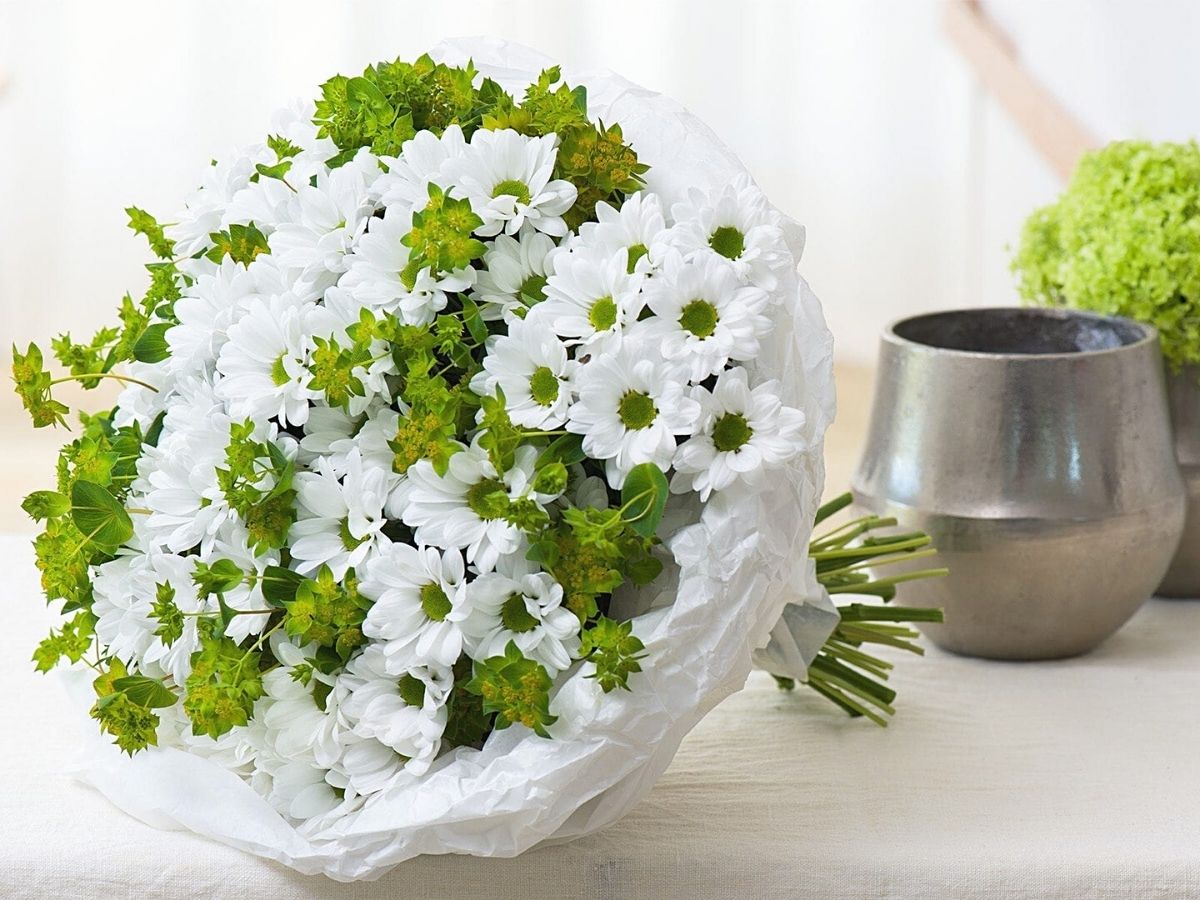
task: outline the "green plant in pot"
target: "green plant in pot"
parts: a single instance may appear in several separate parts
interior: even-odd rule
[[[1160,143],[1121,141],[1083,156],[1067,188],[1057,201],[1033,213],[1027,220],[1012,264],[1021,296],[1031,303],[1070,307],[1134,319],[1157,327],[1168,370],[1168,383],[1179,461],[1189,488],[1188,520],[1180,547],[1159,591],[1165,596],[1200,597],[1200,146],[1196,143]]]

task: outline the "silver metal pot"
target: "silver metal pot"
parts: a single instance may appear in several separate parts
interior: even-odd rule
[[[1200,367],[1186,367],[1179,372],[1168,375],[1167,386],[1171,416],[1174,428],[1175,450],[1187,491],[1187,514],[1182,538],[1175,556],[1158,590],[1160,596],[1176,598],[1200,598]]]
[[[1131,321],[1063,310],[996,308],[935,313],[899,321],[884,331],[869,438],[853,484],[857,505],[930,533],[950,577],[905,584],[899,602],[945,608],[945,623],[924,628],[932,642],[957,653],[1003,659],[1057,659],[1089,651],[1117,630],[1156,589],[1177,546],[1184,520],[1184,488],[1171,443],[1164,375],[1154,329]]]

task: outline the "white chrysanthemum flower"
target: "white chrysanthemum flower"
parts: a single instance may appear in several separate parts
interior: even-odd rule
[[[343,736],[342,755],[333,768],[325,774],[326,781],[342,791],[349,810],[357,807],[357,801],[387,789],[402,779],[410,780],[415,777],[406,771],[406,758],[377,739],[362,736],[352,731]],[[316,832],[322,830],[320,819],[305,824]]]
[[[770,381],[750,390],[746,369],[738,367],[720,374],[712,393],[701,387],[692,394],[700,403],[701,415],[697,434],[678,448],[674,463],[676,471],[671,486],[674,491],[696,490],[705,501],[712,492],[724,490],[739,481],[751,486],[764,485],[764,474],[783,465],[805,449],[802,436],[805,419],[801,411],[784,406],[780,399],[778,382]]]
[[[251,786],[280,813],[294,820],[307,820],[331,813],[344,803],[338,791],[326,780],[327,770],[307,760],[295,760],[259,751],[256,757]]]
[[[472,379],[471,389],[482,396],[494,396],[498,387],[503,392],[507,412],[514,423],[528,428],[549,430],[561,427],[565,422],[573,394],[573,381],[578,363],[568,358],[567,350],[550,328],[542,320],[532,321],[513,320],[506,335],[490,338],[482,370]]]
[[[315,471],[298,473],[294,480],[300,517],[292,526],[288,535],[294,570],[309,576],[327,565],[336,579],[342,579],[349,569],[361,566],[375,553],[392,542],[382,532],[387,520],[383,510],[390,488],[388,471],[365,463],[356,448],[347,455],[344,474],[341,478],[325,458],[317,459]]]
[[[475,234],[486,237],[503,233],[516,235],[527,221],[536,230],[559,238],[568,232],[562,216],[576,201],[577,189],[569,181],[551,179],[557,155],[557,135],[528,137],[510,129],[495,130],[479,129],[474,133],[464,155],[446,162],[443,172],[455,189],[455,195],[469,199],[473,210],[484,222]]]
[[[495,571],[481,575],[468,585],[472,613],[463,627],[469,638],[472,658],[482,659],[503,655],[508,644],[513,641],[525,656],[541,663],[552,675],[569,667],[580,646],[580,619],[563,605],[563,588],[549,574],[535,571],[520,555],[502,558]]]
[[[499,234],[488,246],[483,258],[484,269],[479,272],[473,297],[480,306],[483,319],[490,320],[515,318],[515,311],[524,311],[530,304],[529,297],[534,302],[544,299],[547,279],[553,272],[549,257],[555,248],[554,239],[537,231],[524,230],[516,238]]]
[[[624,249],[627,255],[627,268],[633,272],[650,274],[660,265],[667,234],[663,211],[658,195],[647,191],[639,191],[631,196],[617,209],[604,201],[596,205],[597,221],[584,223],[579,230],[579,244],[603,254],[615,255]]]
[[[287,158],[291,163],[286,176],[288,182],[294,186],[310,183],[312,178],[329,170],[326,163],[341,151],[331,139],[319,136],[319,127],[315,124],[316,106],[312,99],[293,99],[288,105],[274,112],[271,117],[271,134],[283,138],[300,151]],[[276,155],[275,163],[283,161]]]
[[[644,304],[640,293],[643,275],[628,273],[627,253],[620,251],[611,255],[583,248],[570,252],[559,252],[553,257],[554,273],[546,280],[546,300],[536,306],[529,314],[547,322],[556,334],[593,352],[602,353],[615,349],[625,328],[636,322]]]
[[[225,464],[231,421],[207,384],[197,382],[189,386],[187,395],[179,397],[166,414],[162,432],[155,446],[146,445],[137,463],[138,477],[131,492],[138,506],[151,510],[145,522],[146,531],[153,541],[175,552],[183,552],[199,546],[203,555],[208,556],[222,528],[235,517],[218,482],[216,468]]]
[[[451,456],[446,474],[439,477],[428,460],[420,460],[408,470],[407,479],[398,492],[403,521],[415,530],[416,542],[443,548],[464,548],[468,562],[472,562],[479,571],[491,571],[502,554],[514,553],[523,545],[522,531],[497,512],[494,496],[502,494],[510,499],[529,495],[542,504],[552,499],[532,492],[537,449],[527,444],[517,449],[513,469],[499,474],[477,439]]]
[[[357,735],[376,740],[407,759],[405,769],[415,775],[424,774],[438,754],[448,717],[447,703],[453,684],[452,670],[448,665],[428,664],[412,665],[399,674],[395,673],[379,644],[369,646],[347,666],[346,672],[339,680],[348,692],[341,706]]]
[[[166,370],[181,377],[192,375],[211,376],[218,353],[228,338],[228,328],[240,317],[246,303],[256,292],[256,275],[230,258],[225,258],[213,272],[200,275],[194,283],[184,288],[181,297],[174,303],[173,310],[178,323],[167,330],[165,336],[171,355],[163,362]]]
[[[649,283],[645,293],[646,303],[656,316],[639,325],[646,339],[655,343],[666,360],[686,380],[697,382],[721,371],[730,360],[743,361],[755,358],[759,353],[761,337],[771,331],[771,320],[761,313],[769,299],[762,289],[741,284],[729,265],[710,256],[685,261],[673,252],[666,260],[662,272]]]
[[[338,476],[346,474],[348,457],[355,451],[360,455],[364,466],[383,470],[388,473],[389,494],[400,484],[404,476],[393,469],[395,455],[388,443],[396,434],[401,413],[395,409],[375,404],[362,414],[352,415],[339,408],[333,408],[323,405],[314,406],[305,427],[305,434],[299,444],[300,452],[297,458],[302,465],[310,467],[315,465],[318,457],[323,457]],[[401,401],[400,405],[405,412],[407,408]]]
[[[669,236],[671,243],[685,254],[712,255],[729,263],[741,281],[772,292],[777,286],[779,277],[795,264],[784,240],[781,217],[747,176],[742,175],[717,193],[708,195],[694,189],[690,192],[688,201],[672,206],[672,215],[676,223]]]
[[[401,241],[412,229],[412,210],[404,207],[390,207],[383,217],[371,217],[367,231],[358,241],[354,251],[348,259],[348,270],[339,282],[339,287],[349,290],[358,301],[380,311],[398,313],[406,324],[428,325],[448,303],[447,294],[467,291],[475,283],[475,269],[468,267],[433,277],[428,268],[421,269],[411,285],[405,282],[404,273],[409,261],[409,249]]]
[[[359,582],[359,592],[374,601],[363,626],[363,633],[380,642],[385,670],[397,677],[415,665],[432,664],[451,666],[458,659],[464,644],[462,623],[470,612],[465,587],[465,566],[462,555],[456,548],[441,553],[433,547],[416,548],[406,544],[393,544],[382,550],[368,565]]]
[[[113,424],[120,428],[136,423],[141,426],[144,432],[148,430],[156,418],[174,402],[176,392],[182,379],[169,372],[166,365],[135,362],[126,365],[126,374],[141,384],[129,384],[119,393]]]
[[[222,222],[227,208],[235,195],[249,184],[258,164],[270,165],[276,162],[275,154],[263,145],[258,145],[229,160],[216,162],[207,168],[200,187],[186,199],[184,210],[175,217],[175,224],[164,227],[165,235],[174,242],[177,256],[186,260],[212,247],[210,235],[223,229]]]
[[[301,303],[289,294],[280,294],[268,300],[256,299],[250,303],[245,314],[229,330],[229,339],[221,349],[216,368],[223,377],[216,386],[217,395],[226,401],[231,416],[238,420],[249,418],[259,422],[276,417],[282,425],[302,425],[307,419],[311,402],[321,397],[321,392],[311,388],[312,375],[306,367],[313,334],[329,316],[323,308]]]
[[[605,460],[609,483],[619,490],[632,467],[650,461],[665,471],[670,465],[676,448],[675,435],[691,435],[699,413],[699,404],[685,393],[683,384],[674,378],[670,369],[653,347],[636,340],[626,340],[617,353],[597,356],[580,369],[577,379],[578,399],[571,408],[567,429],[583,436],[583,450],[592,458]]]
[[[270,650],[281,665],[263,674],[264,697],[256,703],[255,717],[265,728],[265,744],[272,752],[285,759],[308,760],[325,769],[335,765],[341,754],[341,736],[350,728],[338,706],[339,695],[333,689],[336,679],[310,664],[319,650],[314,643],[301,648],[289,640],[279,631],[270,637]],[[318,704],[314,692],[319,685],[323,685],[324,702]],[[297,667],[303,667],[307,674],[305,679],[296,677]]]
[[[432,183],[444,189],[451,185],[444,173],[446,161],[462,156],[466,152],[467,144],[460,126],[452,123],[440,136],[424,129],[402,145],[400,157],[383,157],[389,171],[376,179],[371,188],[372,195],[378,198],[385,207],[399,206],[418,209],[424,207],[429,198],[428,186]]]
[[[346,258],[354,242],[365,228],[374,207],[368,196],[368,187],[379,175],[378,161],[364,148],[349,163],[317,176],[316,185],[302,184],[295,188],[285,222],[281,223],[269,237],[270,252],[280,267],[293,270],[297,281],[321,291],[332,286],[346,267]]]
[[[97,635],[112,655],[148,674],[160,671],[170,675],[177,684],[183,684],[191,670],[191,655],[198,649],[197,612],[216,610],[215,602],[199,600],[192,576],[196,559],[168,553],[153,552],[149,554],[122,555],[95,568],[93,580],[95,627]],[[162,624],[154,615],[154,607],[161,587],[179,610],[187,615],[182,619],[182,633],[167,641],[156,633]]]
[[[259,635],[268,624],[269,614],[276,609],[267,600],[263,593],[263,576],[267,567],[279,565],[279,553],[274,550],[257,552],[250,547],[246,528],[238,521],[222,529],[214,543],[210,555],[205,561],[223,559],[230,561],[249,576],[238,585],[224,594],[225,603],[231,608],[247,614],[236,615],[225,630],[227,636],[239,642],[252,635]]]

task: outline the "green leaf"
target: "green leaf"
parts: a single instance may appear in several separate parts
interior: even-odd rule
[[[285,604],[295,599],[298,591],[308,579],[291,570],[280,566],[267,566],[261,578],[262,593],[267,602],[276,607],[283,608]]]
[[[133,529],[131,520],[122,503],[103,486],[89,481],[77,480],[71,488],[71,517],[77,529],[92,543],[105,549],[115,549],[132,537]]]
[[[135,359],[140,362],[152,364],[160,362],[170,357],[170,349],[165,336],[167,331],[173,327],[172,323],[161,322],[150,326],[144,330],[133,346],[132,352]]]
[[[662,470],[652,463],[644,463],[634,467],[627,476],[622,489],[622,501],[623,517],[637,533],[645,537],[653,537],[662,518],[669,492],[669,484]]]
[[[148,708],[164,708],[173,706],[178,699],[176,695],[164,685],[162,681],[144,676],[127,676],[113,680],[112,685],[115,691],[126,694],[130,700],[140,706]]]
[[[567,434],[558,437],[547,446],[538,457],[535,463],[535,468],[539,469],[551,463],[556,461],[568,466],[581,462],[587,457],[582,448],[582,441],[581,436],[574,434]]]
[[[68,513],[71,508],[71,502],[69,498],[58,492],[42,490],[33,492],[26,497],[21,505],[22,509],[32,518],[36,521],[59,517]]]

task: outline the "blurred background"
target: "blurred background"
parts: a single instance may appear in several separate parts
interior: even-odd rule
[[[1200,4],[1183,0],[654,0],[563,3],[559,0],[436,0],[424,4],[381,0],[206,0],[202,2],[0,0],[0,360],[7,371],[7,348],[68,329],[81,334],[108,320],[122,293],[143,289],[144,244],[125,229],[124,207],[138,204],[167,221],[206,163],[234,145],[263,138],[270,112],[293,96],[311,96],[329,74],[356,72],[377,59],[416,56],[446,36],[490,34],[517,40],[578,68],[610,68],[681,101],[708,122],[740,155],[774,203],[809,229],[802,270],[821,298],[837,343],[842,413],[830,444],[830,484],[839,490],[849,476],[869,403],[870,369],[879,328],[899,316],[926,309],[1015,303],[1007,252],[1028,212],[1053,198],[1083,147],[1121,137],[1185,139],[1200,131],[1194,88],[1200,81]],[[26,492],[49,470],[56,437],[31,433],[7,388],[0,395],[0,485]],[[0,494],[0,531],[21,521],[8,497]]]

